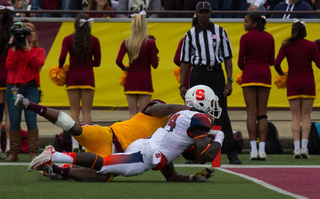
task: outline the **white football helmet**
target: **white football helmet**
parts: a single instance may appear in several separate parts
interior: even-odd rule
[[[185,96],[185,102],[186,106],[202,111],[209,114],[214,118],[218,120],[221,115],[222,111],[222,108],[220,107],[218,102],[219,100],[218,96],[216,96],[213,90],[209,87],[205,85],[198,85],[193,87],[188,90]]]

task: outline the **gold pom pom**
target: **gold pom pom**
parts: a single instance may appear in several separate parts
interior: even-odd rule
[[[50,68],[49,69],[49,78],[52,82],[58,86],[62,86],[66,84],[66,77],[69,69],[69,65],[67,64],[65,64],[64,67],[60,68],[58,67],[60,66],[54,66]]]
[[[278,89],[283,89],[287,87],[288,72],[288,68],[284,73],[284,74],[280,76],[281,75],[277,75],[275,78],[275,81],[274,82]]]
[[[239,85],[243,84],[242,83],[242,72],[238,73],[235,79],[235,82]]]
[[[127,71],[123,71],[119,79],[119,84],[124,87],[125,85],[125,83],[127,75]],[[128,65],[125,66],[126,68],[130,66]]]
[[[174,67],[174,75],[178,83],[180,83],[180,67],[176,67],[175,69]]]
[[[125,85],[125,81],[127,76],[127,71],[123,71],[120,77],[119,82],[120,85],[123,86]]]

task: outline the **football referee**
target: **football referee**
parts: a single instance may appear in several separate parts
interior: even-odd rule
[[[192,70],[190,76],[189,88],[201,84],[209,86],[219,98],[219,103],[222,108],[222,114],[219,120],[215,120],[215,125],[220,125],[225,135],[223,146],[224,150],[227,155],[229,160],[229,164],[243,164],[238,158],[238,154],[236,148],[231,125],[227,110],[227,96],[231,95],[232,91],[232,51],[230,42],[226,31],[221,27],[211,22],[210,23],[211,8],[210,3],[201,0],[196,7],[196,15],[198,19],[198,24],[190,29],[185,35],[184,42],[182,47],[180,61],[181,59],[181,84],[179,88],[181,97],[184,99],[185,94],[187,89],[184,84],[191,62],[192,66]],[[221,66],[221,62],[224,62],[227,78],[227,82],[226,84],[224,73]]]

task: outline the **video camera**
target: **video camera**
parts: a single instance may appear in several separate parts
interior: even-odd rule
[[[24,26],[22,22],[17,22],[12,25],[12,26],[9,30],[9,39],[12,35],[14,36],[14,40],[13,41],[9,46],[25,46],[26,44],[26,35],[30,35],[31,34],[31,30],[27,28],[23,27]]]

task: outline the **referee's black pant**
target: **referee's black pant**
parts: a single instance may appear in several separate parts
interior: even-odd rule
[[[222,109],[222,113],[219,119],[215,119],[214,124],[221,126],[221,130],[225,133],[225,138],[223,144],[223,151],[226,153],[229,160],[233,160],[234,158],[238,158],[238,154],[235,145],[230,119],[227,110],[227,98],[223,95],[225,84],[225,78],[223,70],[221,68],[217,70],[210,71],[209,72],[205,66],[200,67],[193,67],[190,76],[190,87],[201,84],[209,86],[215,93],[219,98],[219,104]]]

